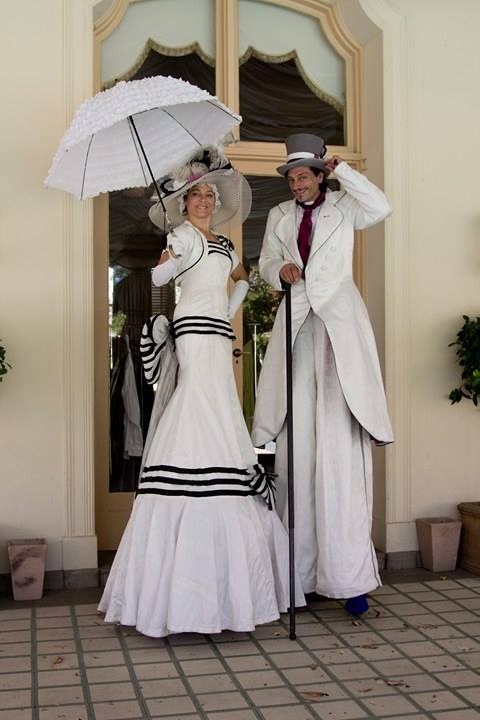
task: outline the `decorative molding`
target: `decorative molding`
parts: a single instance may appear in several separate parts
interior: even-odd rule
[[[344,113],[344,105],[331,95],[325,92],[313,82],[306,72],[299,58],[297,51],[294,49],[282,55],[269,55],[249,46],[243,55],[239,58],[239,67],[253,57],[259,59],[267,63],[278,64],[286,62],[293,59],[297,69],[304,82],[314,95],[334,108],[338,112],[343,115]]]
[[[187,46],[179,47],[171,47],[165,46],[149,38],[142,51],[133,64],[124,74],[103,84],[103,89],[107,89],[114,86],[117,82],[122,80],[127,81],[131,79],[138,71],[142,66],[149,54],[151,50],[155,51],[166,56],[180,57],[194,53],[196,53],[204,62],[212,67],[215,67],[215,59],[208,55],[197,42],[191,44]]]
[[[345,60],[345,95],[346,123],[345,132],[347,140],[346,149],[355,152],[361,152],[362,146],[362,98],[361,89],[362,65],[361,48],[350,36],[336,10],[328,0],[265,0],[263,1],[314,17],[318,20],[323,32],[335,50]]]
[[[128,9],[131,2],[135,2],[138,0],[114,0],[104,15],[99,18],[94,24],[94,33],[100,43],[114,31],[116,27],[120,24]],[[90,0],[92,7],[97,4],[99,0]]]
[[[367,15],[383,32],[384,109],[384,180],[385,190],[395,210],[392,216],[385,222],[385,273],[386,377],[387,393],[397,443],[387,448],[386,501],[387,553],[391,548],[388,541],[392,542],[395,533],[388,532],[389,525],[411,522],[411,485],[412,481],[411,458],[411,405],[408,381],[408,360],[411,356],[410,347],[411,338],[410,325],[411,301],[409,275],[408,192],[408,162],[404,150],[408,145],[408,120],[407,113],[408,101],[407,68],[408,49],[406,39],[405,18],[385,0],[358,0]],[[406,550],[413,547],[401,547]]]
[[[256,175],[277,175],[276,168],[285,162],[285,145],[282,143],[249,142],[241,141],[231,145],[226,148],[228,157],[239,170],[244,173]],[[345,147],[329,146],[329,152],[332,154],[340,154],[354,169],[363,170],[365,165],[365,158],[359,153],[346,150]]]
[[[239,113],[239,85],[238,62],[239,53],[238,38],[238,0],[216,0],[216,96],[235,113]],[[238,126],[233,134],[238,138]]]

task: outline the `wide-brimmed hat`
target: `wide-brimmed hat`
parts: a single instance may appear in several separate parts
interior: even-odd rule
[[[287,152],[287,156],[286,163],[277,168],[277,172],[285,177],[290,169],[300,167],[314,167],[319,169],[326,175],[330,174],[330,170],[323,159],[327,151],[323,138],[307,133],[297,133],[289,136],[285,141]]]
[[[248,216],[250,212],[252,199],[250,186],[244,176],[232,167],[218,148],[204,148],[201,153],[197,155],[188,163],[180,168],[170,177],[164,179],[160,184],[162,198],[168,217],[167,222],[161,203],[157,202],[149,211],[149,216],[152,222],[164,232],[169,231],[168,220],[171,227],[175,227],[185,221],[186,217],[182,210],[181,198],[193,187],[200,184],[214,185],[218,194],[216,206],[213,212],[211,226],[213,230],[227,224],[231,226],[241,224]]]

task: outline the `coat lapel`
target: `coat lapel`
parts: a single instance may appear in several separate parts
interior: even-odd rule
[[[284,213],[275,227],[275,234],[285,249],[287,258],[301,268],[303,264],[298,248],[296,233],[295,212],[295,201],[290,201],[282,204],[281,208]]]
[[[336,206],[336,204],[325,201],[321,208],[316,222],[314,234],[312,240],[311,250],[309,258],[309,261],[331,236],[340,225],[343,219],[343,214]]]

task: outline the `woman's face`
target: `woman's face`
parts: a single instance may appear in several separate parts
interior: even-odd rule
[[[216,200],[214,190],[207,184],[198,184],[188,191],[185,203],[188,218],[204,220],[211,216],[215,207]]]

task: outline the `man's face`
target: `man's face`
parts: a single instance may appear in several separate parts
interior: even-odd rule
[[[290,189],[298,202],[312,202],[319,196],[320,192],[319,185],[323,182],[324,175],[320,172],[317,177],[310,167],[297,167],[288,171],[287,177]]]

